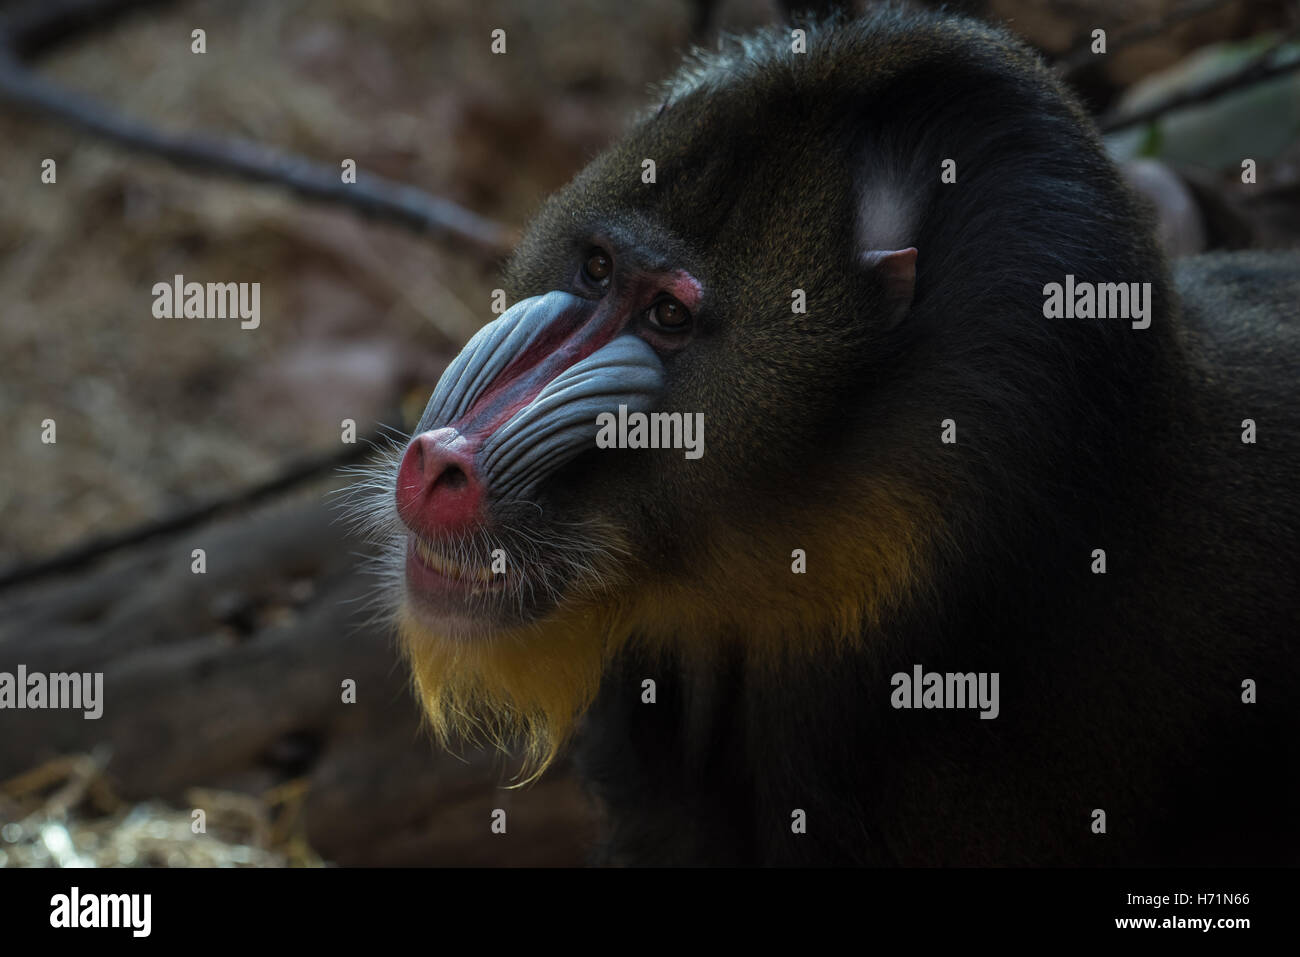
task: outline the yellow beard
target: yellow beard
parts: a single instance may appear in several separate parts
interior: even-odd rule
[[[439,740],[445,745],[458,733],[472,740],[486,739],[504,749],[510,744],[522,744],[526,779],[536,778],[552,760],[595,695],[607,657],[627,634],[608,611],[594,607],[565,608],[540,621],[485,640],[448,640],[433,634],[404,608],[399,624],[403,647],[409,661],[419,699]]]
[[[613,590],[620,598],[590,599],[563,605],[543,620],[482,640],[449,640],[432,632],[404,608],[399,627],[420,701],[439,740],[446,744],[456,735],[487,740],[502,748],[522,744],[525,780],[533,780],[552,761],[595,696],[606,663],[634,634],[649,652],[674,652],[696,666],[729,648],[743,649],[747,666],[772,673],[793,656],[830,656],[858,642],[865,630],[877,630],[891,608],[922,585],[924,559],[940,527],[937,508],[917,495],[876,487],[851,512],[801,520],[783,529],[712,528],[705,539],[711,544],[695,570],[669,578],[638,568],[632,584]],[[796,547],[807,551],[807,574],[793,574],[790,555]]]

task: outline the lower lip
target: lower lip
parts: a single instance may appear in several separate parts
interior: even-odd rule
[[[497,592],[504,586],[504,576],[495,576],[491,582],[485,582],[470,578],[459,578],[450,576],[426,564],[419,554],[413,537],[408,539],[406,562],[406,581],[411,591],[423,598],[465,599],[474,596],[481,596]]]

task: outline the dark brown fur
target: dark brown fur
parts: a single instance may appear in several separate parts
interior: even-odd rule
[[[630,630],[585,721],[579,759],[611,822],[602,860],[624,863],[1094,864],[1298,862],[1296,625],[1300,618],[1300,408],[1296,407],[1300,274],[1294,255],[1208,257],[1181,264],[1172,284],[1147,223],[1080,108],[1033,55],[993,29],[940,16],[884,11],[862,22],[813,30],[806,56],[791,56],[784,31],[704,59],[669,88],[659,109],[545,206],[508,271],[513,297],[567,288],[587,248],[608,244],[622,260],[689,269],[706,288],[694,342],[669,362],[666,409],[705,411],[709,451],[697,464],[673,454],[583,457],[561,471],[538,498],[553,520],[599,516],[623,529],[632,548],[628,586],[668,596]],[[878,190],[915,214],[907,242],[919,249],[915,301],[898,328],[885,328],[880,280],[858,262],[856,200]],[[1001,716],[982,722],[973,711],[901,711],[890,708],[890,675],[919,663],[932,670],[1000,672]],[[1121,320],[1044,319],[1042,287],[1071,273],[1081,281],[1153,283],[1155,315],[1146,331]],[[826,617],[766,607],[745,588],[767,581],[814,590]],[[787,578],[792,548],[808,551],[809,575]],[[958,184],[939,183],[940,161],[958,160]],[[809,314],[790,313],[793,288],[807,290]],[[958,444],[940,444],[940,421],[956,420]],[[1240,442],[1242,419],[1258,422],[1258,445]],[[657,679],[659,703],[641,703],[641,681]],[[1091,574],[1092,548],[1106,549],[1108,573]],[[1259,703],[1240,702],[1244,678],[1259,682]],[[808,834],[790,833],[794,808],[808,812]],[[657,160],[658,184],[640,182],[645,157]],[[852,572],[841,554],[855,540],[863,558]],[[1094,808],[1107,811],[1107,834],[1090,832]]]

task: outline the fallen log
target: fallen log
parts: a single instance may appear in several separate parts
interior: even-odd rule
[[[103,673],[102,717],[89,720],[77,709],[0,709],[0,782],[66,754],[104,753],[113,791],[128,802],[161,799],[185,808],[185,794],[196,787],[263,795],[296,780],[304,786],[295,813],[310,846],[325,860],[343,865],[580,865],[592,832],[591,811],[565,766],[556,767],[539,785],[511,790],[509,763],[498,753],[466,745],[458,755],[439,750],[423,731],[394,642],[382,627],[365,624],[369,582],[358,570],[361,543],[349,537],[318,488],[227,521],[180,531],[126,550],[79,574],[39,580],[0,594],[0,672]],[[506,834],[491,832],[492,811],[506,810]],[[192,572],[193,549],[205,550],[206,573]],[[344,681],[355,682],[355,703],[344,702]]]

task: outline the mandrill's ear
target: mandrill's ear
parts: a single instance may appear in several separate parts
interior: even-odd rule
[[[914,297],[917,250],[914,246],[896,250],[866,250],[861,255],[861,260],[866,268],[876,276],[882,285],[885,295],[886,308],[881,320],[886,328],[894,328],[906,315]]]
[[[868,171],[857,191],[855,242],[858,261],[885,293],[884,315],[872,319],[886,329],[892,329],[905,318],[913,301],[915,284],[917,249],[911,245],[917,234],[918,205],[921,200],[918,190],[907,186],[905,172],[875,168],[869,160],[863,167]]]

